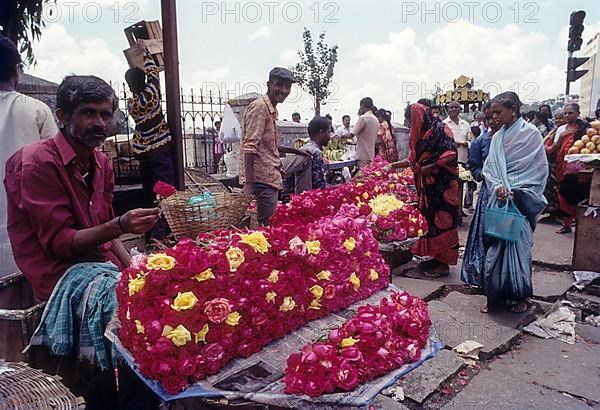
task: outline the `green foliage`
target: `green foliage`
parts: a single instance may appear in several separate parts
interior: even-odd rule
[[[41,35],[41,31],[45,24],[42,18],[44,4],[51,1],[56,3],[56,0],[2,0],[0,6],[0,33],[8,37],[18,45],[20,52],[25,55],[25,63],[30,64],[35,63],[35,58],[32,45],[33,42],[39,40]]]
[[[304,50],[297,52],[300,60],[296,65],[291,68],[301,87],[307,92],[315,98],[315,116],[320,115],[320,109],[321,101],[325,100],[330,96],[331,92],[329,87],[334,74],[334,68],[337,61],[337,55],[338,45],[330,46],[325,43],[325,31],[320,34],[315,49],[310,29],[304,28],[303,36]]]

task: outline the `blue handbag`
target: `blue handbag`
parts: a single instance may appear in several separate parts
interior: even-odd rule
[[[514,204],[512,198],[508,198],[505,202],[503,206],[498,206],[498,201],[485,211],[485,234],[493,237],[507,241],[514,242],[518,241],[524,225],[526,221],[526,217],[522,214]]]

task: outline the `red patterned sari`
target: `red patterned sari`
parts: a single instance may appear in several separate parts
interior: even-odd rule
[[[419,197],[419,209],[428,221],[429,227],[428,233],[417,242],[413,249],[414,254],[422,256],[430,256],[442,263],[449,265],[457,265],[459,237],[457,228],[459,221],[458,176],[457,148],[450,129],[438,118],[433,117],[430,109],[420,104],[412,104],[411,109],[410,154],[409,159],[415,175],[415,183]],[[429,175],[421,175],[420,168],[431,164],[437,164]]]

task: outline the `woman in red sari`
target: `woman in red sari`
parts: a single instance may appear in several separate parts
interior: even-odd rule
[[[405,168],[409,166],[413,169],[419,201],[419,209],[428,222],[429,228],[428,233],[418,241],[412,250],[414,254],[434,258],[421,265],[427,277],[445,276],[449,274],[449,265],[456,265],[458,257],[458,229],[459,217],[457,148],[450,129],[424,105],[416,103],[411,105],[407,113],[407,118],[410,123],[410,151],[409,158],[389,165],[388,168]]]
[[[376,114],[377,117],[380,123],[380,129],[378,133],[377,142],[378,149],[377,154],[390,163],[394,162],[398,160],[398,153],[394,139],[393,132],[393,128],[391,124],[391,118],[385,109],[379,109]]]
[[[570,164],[566,162],[565,157],[575,141],[580,140],[591,125],[579,119],[580,111],[578,104],[572,103],[565,106],[563,113],[566,123],[566,129],[560,133],[556,142],[546,151],[556,152],[556,179],[558,186],[558,194],[559,208],[563,215],[563,227],[556,233],[563,234],[573,232],[571,227],[576,216],[577,210],[577,204],[589,196],[589,188],[588,184],[580,183],[578,173],[580,168],[576,163]]]

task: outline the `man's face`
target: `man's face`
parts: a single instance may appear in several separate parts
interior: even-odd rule
[[[296,114],[295,113],[292,117],[292,121],[298,123],[300,123],[301,118],[300,115]]]
[[[87,102],[79,104],[75,109],[71,115],[59,115],[59,118],[64,125],[68,135],[88,148],[95,148],[101,146],[109,135],[112,130],[113,124],[113,111],[112,102],[107,100],[102,102]]]
[[[492,130],[496,130],[500,128],[500,125],[498,120],[493,119],[493,115],[491,107],[484,111],[484,122],[486,126],[491,128]]]
[[[283,103],[290,93],[291,89],[292,82],[277,77],[273,77],[272,81],[267,82],[268,89],[268,93],[271,98],[276,104]]]
[[[461,107],[460,104],[456,103],[452,103],[448,105],[448,113],[450,117],[454,119],[458,117],[461,111]]]
[[[327,146],[329,143],[332,136],[331,126],[326,130],[321,130],[320,133],[320,137],[321,145],[323,146]]]
[[[345,128],[349,128],[351,119],[349,118],[351,117],[344,117],[343,121],[343,125]]]
[[[440,112],[439,108],[433,108],[431,109],[432,115],[435,118],[439,117]]]
[[[569,123],[573,123],[578,119],[579,115],[579,113],[575,110],[573,106],[566,106],[563,110],[563,114],[566,122]]]
[[[544,106],[540,107],[539,111],[542,113],[544,113],[548,116],[550,115],[550,111],[548,107],[547,106]]]

